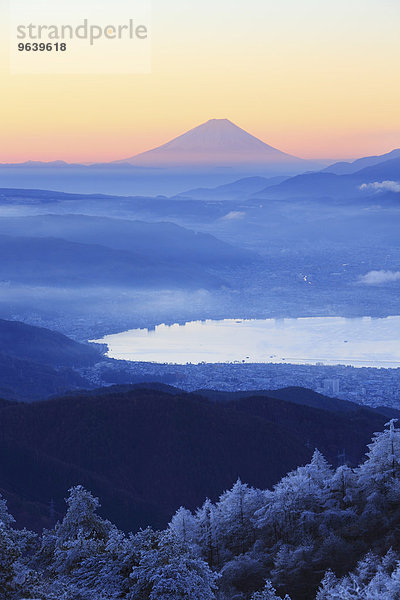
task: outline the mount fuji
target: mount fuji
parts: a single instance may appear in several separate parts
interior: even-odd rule
[[[194,167],[221,167],[260,166],[269,167],[273,165],[278,165],[289,168],[297,167],[306,169],[310,167],[309,161],[304,160],[281,151],[265,143],[236,125],[228,119],[212,119],[156,148],[116,162],[120,163],[127,163],[139,167],[183,168]]]
[[[110,162],[83,164],[71,164],[60,161],[49,163],[31,162],[20,164],[0,164],[0,175],[3,188],[17,188],[49,190],[73,193],[137,196],[175,196],[185,190],[226,185],[248,177],[288,177],[324,168],[329,162],[305,160],[281,151],[250,134],[227,119],[212,119],[158,147],[124,159]]]

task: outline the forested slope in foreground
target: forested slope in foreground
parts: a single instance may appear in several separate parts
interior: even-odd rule
[[[326,398],[308,390],[300,389],[234,394],[211,392],[190,394],[170,386],[150,385],[112,387],[29,404],[3,402],[0,407],[0,491],[6,498],[18,525],[39,531],[50,526],[63,514],[66,489],[80,483],[102,499],[102,514],[125,531],[148,526],[164,528],[181,503],[193,510],[207,497],[214,501],[240,477],[250,485],[262,488],[272,487],[286,473],[309,461],[316,446],[335,467],[344,450],[350,464],[355,465],[361,460],[373,432],[382,429],[387,419],[397,415],[392,411],[385,415],[352,403]]]
[[[149,528],[127,535],[97,514],[98,500],[80,485],[70,489],[67,512],[62,520],[39,536],[26,530],[16,530],[4,500],[0,500],[0,587],[4,600],[19,600],[25,598],[47,600],[232,600],[338,600],[397,600],[400,594],[400,431],[391,420],[383,432],[375,434],[364,462],[357,469],[343,465],[334,470],[317,449],[309,463],[292,471],[270,490],[256,489],[238,481],[214,503],[207,499],[194,513],[181,507],[163,532]]]

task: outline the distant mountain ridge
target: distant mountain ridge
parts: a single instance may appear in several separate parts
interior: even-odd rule
[[[177,195],[176,198],[189,198],[195,200],[239,200],[272,198],[309,197],[350,197],[365,196],[365,191],[359,188],[364,183],[381,182],[387,180],[400,181],[400,148],[382,156],[361,158],[352,163],[340,162],[320,170],[312,171],[292,176],[276,176],[271,178],[256,176],[243,178],[231,183],[211,188],[200,188],[188,190]]]
[[[366,193],[362,186],[363,184],[378,183],[385,181],[400,181],[400,157],[387,160],[362,168],[354,173],[341,175],[325,171],[307,173],[288,178],[278,185],[269,187],[253,195],[254,198],[330,198],[339,198],[343,200],[349,198],[365,197]]]
[[[170,222],[151,222],[74,214],[55,215],[50,213],[38,216],[8,217],[0,218],[0,235],[12,235],[17,237],[46,238],[56,238],[82,244],[96,244],[117,250],[133,252],[145,259],[168,261],[172,263],[194,263],[199,265],[242,264],[257,257],[252,253],[224,242],[211,235],[194,231]]]
[[[347,162],[343,161],[332,164],[322,170],[322,172],[334,173],[338,175],[348,174],[352,174],[362,169],[373,166],[392,159],[400,158],[400,147],[382,155],[372,156],[360,158],[351,162]]]
[[[240,200],[251,194],[255,193],[273,185],[278,185],[288,178],[284,176],[278,176],[270,178],[255,176],[240,179],[229,184],[222,185],[214,188],[199,188],[186,191],[176,196],[176,198],[183,198],[188,197],[192,199],[207,200]]]
[[[192,263],[177,265],[159,257],[153,258],[149,255],[110,248],[97,244],[87,244],[49,237],[18,237],[0,235],[0,252],[4,259],[0,264],[0,281],[23,285],[37,285],[55,287],[62,285],[67,287],[86,286],[116,286],[124,288],[147,289],[178,289],[183,287],[193,289],[221,287],[224,283],[223,279],[217,275],[208,271],[203,265],[194,271]]]

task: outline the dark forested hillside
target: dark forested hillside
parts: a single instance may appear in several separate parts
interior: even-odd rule
[[[61,334],[45,328],[32,326],[21,322],[0,319],[0,352],[22,360],[27,360],[55,367],[80,367],[93,364],[101,358],[101,349],[95,345],[89,345],[81,344]]]
[[[21,322],[0,320],[0,396],[10,400],[32,401],[48,397],[61,395],[73,390],[92,388],[92,384],[83,377],[74,369],[90,366],[101,360],[104,349],[100,346],[81,344],[59,333],[44,328],[31,326]]]
[[[0,438],[4,447],[0,471],[0,485],[6,494],[12,492],[10,504],[19,521],[35,528],[48,516],[48,504],[53,498],[57,512],[62,510],[65,489],[81,482],[103,498],[103,513],[126,529],[152,524],[163,525],[181,504],[193,509],[206,497],[215,498],[239,477],[253,485],[260,487],[271,486],[288,471],[309,460],[315,447],[319,448],[333,464],[338,464],[337,454],[345,449],[348,460],[354,464],[361,459],[371,434],[383,426],[386,417],[355,405],[353,411],[329,411],[264,396],[246,397],[218,404],[199,395],[149,386],[146,390],[142,388],[109,389],[31,404],[7,404],[0,408]],[[21,502],[37,503],[37,514],[21,509],[15,497]]]
[[[92,384],[72,369],[63,367],[56,369],[47,365],[32,361],[22,360],[6,354],[0,353],[0,396],[9,400],[26,401],[32,401],[67,393],[68,391],[92,388]]]

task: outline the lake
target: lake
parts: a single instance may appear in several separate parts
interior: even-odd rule
[[[383,318],[346,318],[334,317],[251,320],[241,319],[209,320],[170,325],[161,324],[153,330],[137,329],[107,336],[94,342],[108,345],[110,358],[132,361],[181,364],[206,362],[211,363],[243,362],[250,363],[336,364],[392,368],[400,367],[400,316]]]

